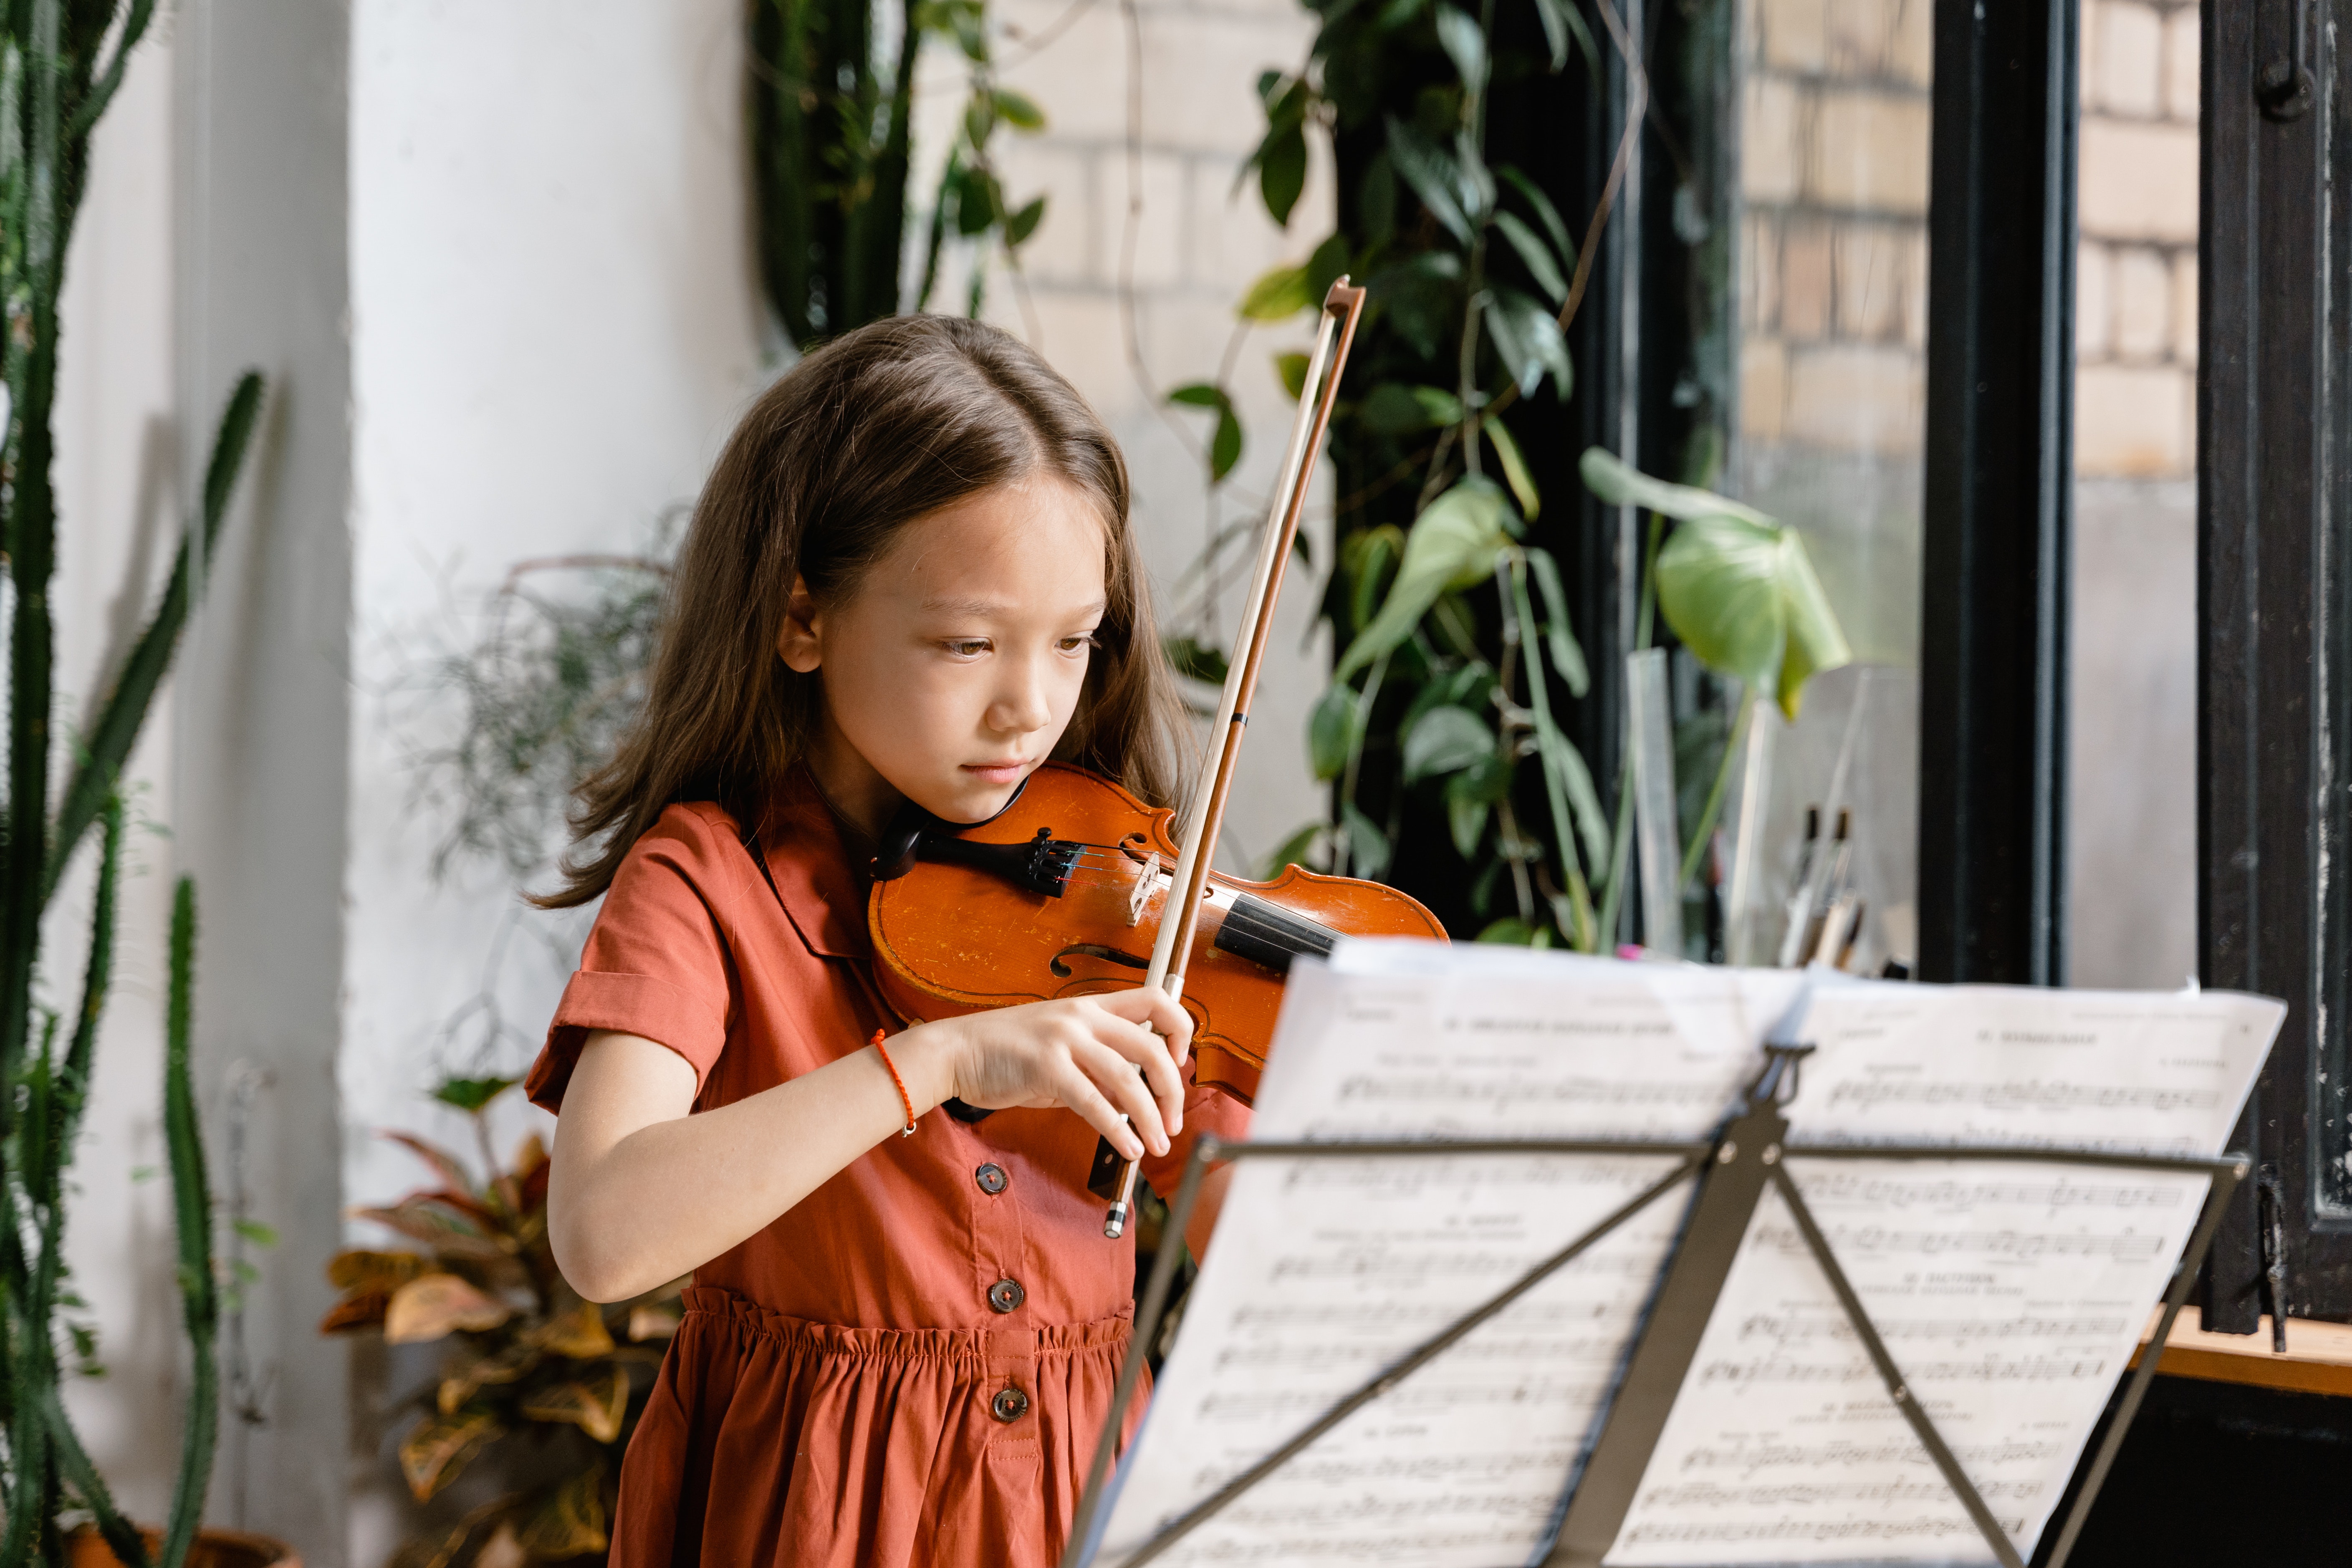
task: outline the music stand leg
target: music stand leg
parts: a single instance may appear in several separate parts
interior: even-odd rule
[[[1892,1397],[2003,1568],[2024,1568],[2023,1561],[1904,1379],[1788,1172],[1785,1162],[1772,1166],[1769,1178],[1788,1206],[1804,1241],[1826,1278]]]
[[[1181,1237],[1197,1201],[1206,1168],[1219,1157],[1220,1142],[1213,1135],[1203,1133],[1197,1138],[1169,1211],[1152,1269],[1138,1310],[1129,1352],[1122,1363],[1111,1409],[1102,1430],[1061,1563],[1061,1568],[1080,1568],[1082,1555],[1101,1503],[1103,1488],[1117,1450],[1124,1416],[1148,1364],[1149,1344],[1165,1308],[1177,1267],[1179,1247],[1169,1245],[1171,1238]]]

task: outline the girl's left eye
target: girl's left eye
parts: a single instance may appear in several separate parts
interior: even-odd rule
[[[1090,648],[1096,646],[1096,639],[1090,633],[1064,638],[1058,646],[1066,652],[1073,652],[1082,648]]]

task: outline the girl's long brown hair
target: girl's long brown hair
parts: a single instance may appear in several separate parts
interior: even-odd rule
[[[715,800],[743,824],[763,821],[790,770],[804,756],[822,714],[821,676],[793,672],[776,650],[796,574],[820,605],[842,603],[906,524],[981,490],[1050,472],[1094,498],[1107,528],[1107,609],[1078,709],[1055,755],[1113,777],[1149,802],[1174,800],[1183,713],[1160,649],[1129,512],[1127,468],[1114,439],[1076,391],[1024,343],[988,325],[957,318],[910,315],[871,323],[815,350],[761,396],[730,439],[701,494],[676,570],[644,707],[609,763],[579,784],[571,820],[575,838],[558,889],[533,900],[545,908],[581,905],[604,892],[630,847],[672,802]]]

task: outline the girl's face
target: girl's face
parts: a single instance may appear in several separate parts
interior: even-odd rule
[[[949,822],[981,822],[1003,807],[1022,781],[1051,754],[1075,713],[1107,601],[1105,526],[1087,492],[1055,476],[1042,474],[974,495],[906,525],[845,603],[819,607],[797,580],[778,652],[796,672],[821,672],[826,723],[811,762],[830,799],[869,833],[879,833],[903,796]]]

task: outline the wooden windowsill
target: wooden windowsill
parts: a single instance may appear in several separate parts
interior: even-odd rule
[[[2183,1310],[2166,1343],[2158,1369],[2162,1374],[2294,1392],[2352,1397],[2352,1326],[2290,1318],[2287,1322],[2286,1352],[2273,1353],[2268,1317],[2257,1333],[2248,1336],[2204,1331],[2196,1326],[2196,1308]],[[2141,1339],[2143,1350],[2153,1334],[2159,1313],[2152,1315]],[[2132,1363],[2137,1366],[2142,1355],[2136,1352]]]

